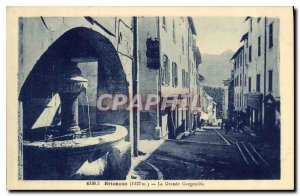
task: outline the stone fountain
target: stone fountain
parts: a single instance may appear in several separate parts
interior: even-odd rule
[[[24,140],[23,145],[24,163],[24,180],[58,180],[101,179],[125,179],[130,168],[131,158],[131,152],[130,143],[124,140],[128,133],[126,128],[122,126],[109,124],[99,124],[91,128],[88,136],[80,128],[78,124],[78,98],[81,93],[87,91],[88,80],[83,77],[80,70],[74,62],[67,66],[57,76],[55,88],[60,97],[61,103],[61,125],[58,131],[61,132],[55,137],[50,136],[50,139],[41,138],[28,141]],[[76,135],[84,135],[84,137],[73,137]]]

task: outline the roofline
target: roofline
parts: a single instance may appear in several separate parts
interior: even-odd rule
[[[253,17],[247,16],[244,21],[246,21],[251,18]]]
[[[200,81],[204,81],[205,79],[205,77],[200,74],[197,75],[199,75],[199,79]]]
[[[197,68],[201,63],[202,65],[202,58],[200,50],[198,46],[194,47],[193,46],[193,50],[195,57],[196,55],[197,62],[197,66],[196,64]]]
[[[232,78],[226,78],[228,79],[224,79],[223,82],[224,83],[229,83],[234,79]]]
[[[244,34],[241,39],[240,42],[245,41],[243,40],[248,39],[248,35],[249,33],[248,32]]]
[[[194,25],[193,18],[189,16],[188,19],[189,23],[191,27],[192,33],[195,35],[197,35],[196,30]]]
[[[234,59],[238,53],[242,50],[244,46],[241,46],[235,53],[230,60]]]

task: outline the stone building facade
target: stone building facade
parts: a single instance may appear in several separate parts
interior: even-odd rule
[[[157,139],[166,137],[169,138],[175,138],[179,133],[192,128],[194,121],[193,115],[196,115],[189,109],[185,111],[179,109],[182,100],[180,96],[196,93],[199,91],[197,84],[200,79],[198,68],[201,62],[201,54],[194,41],[196,34],[195,26],[191,17],[138,17],[138,26],[143,27],[138,29],[138,42],[139,52],[138,56],[139,72],[139,91],[141,95],[156,94],[162,98],[167,97],[171,98],[178,97],[175,110],[172,110],[168,106],[166,110],[160,110],[159,106],[147,111],[140,111],[140,137],[143,139]],[[146,42],[149,38],[159,40],[159,51],[160,70],[152,69],[147,67],[147,51]],[[187,99],[188,103],[191,100]]]
[[[279,51],[279,20],[275,18],[261,17],[248,17],[244,20],[248,26],[248,31],[243,35],[241,40],[242,44],[241,48],[237,52],[234,57],[234,65],[239,63],[238,52],[243,60],[244,59],[242,66],[243,71],[240,69],[236,71],[236,78],[238,71],[243,73],[242,78],[240,78],[239,87],[235,89],[235,94],[241,91],[244,96],[235,97],[236,110],[242,109],[247,125],[258,134],[266,135],[272,138],[278,136],[280,127],[280,93],[279,62],[280,58]],[[241,105],[237,104],[236,103],[241,103]]]

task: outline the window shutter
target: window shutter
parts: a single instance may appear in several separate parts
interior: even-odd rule
[[[170,84],[170,74],[169,61],[167,63],[167,84]]]

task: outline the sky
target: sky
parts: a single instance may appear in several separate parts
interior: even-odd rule
[[[199,46],[201,53],[212,54],[219,54],[227,50],[231,50],[235,52],[241,45],[240,40],[242,36],[247,30],[247,26],[244,22],[245,17],[193,17],[194,23],[196,29],[197,35],[197,45]]]

